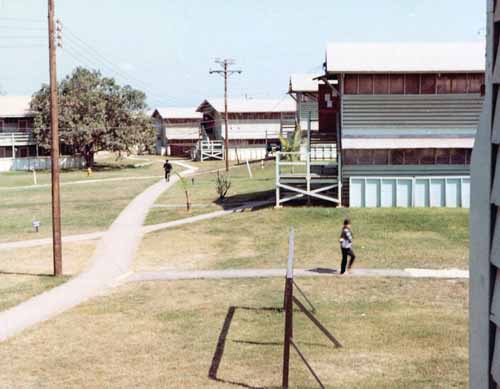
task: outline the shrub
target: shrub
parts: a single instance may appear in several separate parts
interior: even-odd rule
[[[219,171],[217,171],[216,182],[216,189],[219,196],[219,201],[224,201],[225,198],[231,186],[231,182],[230,177],[228,173],[222,173]]]

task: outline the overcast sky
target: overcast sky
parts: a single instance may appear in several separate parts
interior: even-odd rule
[[[116,77],[121,83],[127,83],[146,92],[151,107],[196,105],[205,97],[222,96],[222,77],[208,74],[209,69],[218,67],[212,61],[219,56],[235,59],[235,68],[243,70],[243,74],[231,76],[230,95],[237,96],[280,98],[286,92],[290,73],[321,72],[326,44],[331,41],[473,41],[484,38],[485,0],[228,0],[55,0],[57,17],[63,22],[63,48],[58,51],[59,78],[65,75],[78,65],[101,69],[105,75]],[[46,38],[47,0],[0,0],[0,90],[10,95],[31,95],[48,77]]]

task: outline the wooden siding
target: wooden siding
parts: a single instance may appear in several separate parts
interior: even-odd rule
[[[427,94],[446,94],[481,93],[484,82],[484,74],[470,73],[454,74],[456,73],[447,73],[439,74],[432,73],[428,74],[346,74],[344,77],[344,95],[356,95],[363,94],[374,95]]]
[[[28,118],[25,117],[21,118],[0,118],[0,132],[28,132],[32,130],[34,122],[33,118]]]
[[[470,165],[472,149],[440,149],[430,148],[428,149],[360,149],[356,150],[352,149],[342,151],[344,165]]]
[[[330,86],[321,84],[319,87],[319,97],[318,101],[319,121],[319,133],[327,133],[334,138],[336,138],[337,130],[337,124],[339,119],[340,107],[340,97],[334,96]]]

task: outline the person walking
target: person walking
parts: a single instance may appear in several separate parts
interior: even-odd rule
[[[346,268],[349,274],[353,264],[356,257],[352,247],[353,241],[353,237],[351,229],[351,223],[349,219],[345,219],[344,221],[342,230],[339,241],[340,243],[342,256],[341,269],[340,275],[345,274]],[[348,261],[348,257],[350,257],[349,264]]]
[[[170,175],[172,170],[172,166],[168,159],[167,159],[164,165],[163,166],[165,173],[165,179],[168,183],[170,179]]]

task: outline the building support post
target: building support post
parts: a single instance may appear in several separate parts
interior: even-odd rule
[[[48,0],[48,22],[49,44],[50,91],[50,110],[51,132],[51,167],[52,189],[52,216],[53,238],[53,258],[54,276],[58,276],[62,275],[62,254],[61,231],[60,185],[59,145],[58,112],[58,108],[56,60],[55,25],[55,7],[54,0]]]
[[[280,185],[279,187],[280,181],[280,153],[278,152],[276,153],[275,162],[275,178],[276,198],[276,208],[280,208]]]

